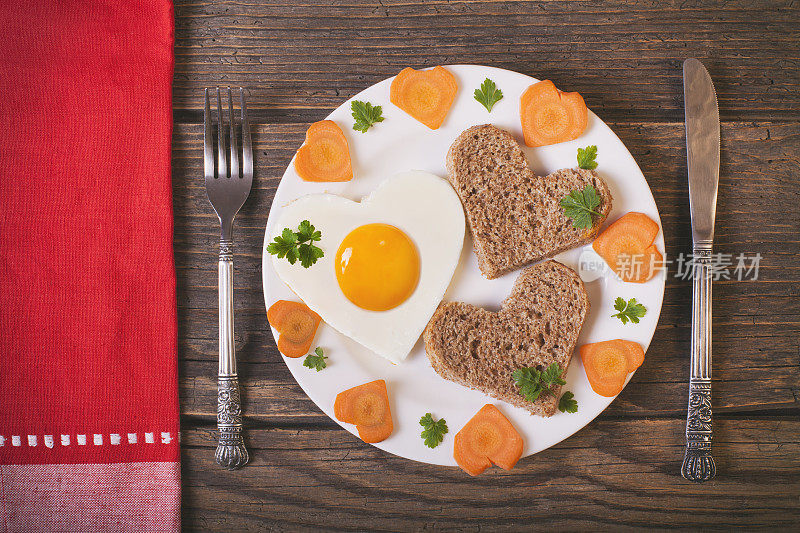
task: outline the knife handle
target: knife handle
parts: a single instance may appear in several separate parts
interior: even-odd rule
[[[219,440],[215,458],[218,464],[230,470],[241,468],[249,461],[249,455],[244,445],[241,403],[236,362],[234,339],[233,280],[233,245],[231,241],[222,240],[220,244],[219,265],[219,354],[217,422],[219,433]]]
[[[712,284],[711,259],[711,243],[701,245],[695,245],[693,257],[693,297],[691,339],[691,369],[686,434],[686,449],[681,474],[685,479],[695,482],[706,482],[716,475],[716,466],[711,452],[712,430],[711,375],[712,308],[711,289]]]

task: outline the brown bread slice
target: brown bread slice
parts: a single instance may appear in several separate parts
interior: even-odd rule
[[[536,176],[528,166],[524,153],[511,134],[492,125],[480,125],[469,128],[459,135],[449,149],[446,162],[449,180],[461,199],[471,231],[480,270],[489,279],[589,242],[594,238],[612,207],[612,196],[604,180],[594,170],[562,169],[544,177]],[[576,229],[559,204],[560,200],[576,189],[583,190],[587,184],[593,185],[602,199],[597,211],[601,215],[593,217],[593,227],[589,229]]]
[[[542,394],[534,403],[524,399],[512,377],[512,371],[525,367],[547,368],[553,362],[559,363],[565,374],[590,305],[584,284],[573,270],[555,261],[549,260],[527,268],[520,273],[511,293],[504,301],[500,311],[492,312],[466,303],[452,302],[441,304],[429,322],[423,335],[427,356],[434,370],[444,378],[480,391],[505,402],[524,408],[537,415],[550,416],[556,411],[561,390],[560,386],[553,388],[550,394]]]

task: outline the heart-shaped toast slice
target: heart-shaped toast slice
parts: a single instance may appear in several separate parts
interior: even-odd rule
[[[551,416],[557,408],[561,387],[556,386],[542,393],[533,403],[524,397],[512,377],[514,370],[533,367],[542,371],[555,362],[561,367],[563,377],[570,362],[581,329],[590,306],[584,284],[573,270],[551,259],[529,267],[521,272],[511,292],[497,313],[465,303],[451,302],[442,304],[431,319],[424,333],[426,353],[435,371],[444,378],[477,390],[541,416]]]
[[[490,279],[569,249],[585,244],[593,239],[611,209],[612,196],[605,182],[594,170],[562,169],[544,177],[536,176],[528,166],[524,153],[511,134],[492,125],[480,125],[469,128],[459,135],[449,149],[446,161],[449,179],[461,199],[472,234],[474,247],[481,272]],[[566,216],[559,202],[572,191],[584,189],[588,185],[593,185],[600,198],[600,204],[595,210],[599,215],[592,215],[592,227],[587,229],[574,228],[572,219]]]

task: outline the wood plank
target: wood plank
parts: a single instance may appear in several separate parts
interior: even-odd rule
[[[718,210],[717,251],[729,253],[761,253],[763,257],[758,281],[721,281],[715,284],[714,317],[714,403],[720,412],[797,408],[800,395],[800,271],[799,258],[800,196],[800,123],[723,123],[722,177]],[[235,225],[237,349],[247,402],[247,413],[253,420],[325,423],[325,417],[307,398],[282,363],[266,323],[261,282],[261,250],[267,213],[279,179],[305,133],[305,124],[255,125],[256,185]],[[215,217],[206,199],[201,177],[202,130],[199,125],[177,124],[175,128],[173,171],[176,216],[175,245],[178,280],[182,403],[184,413],[209,419],[214,416],[217,319],[216,258],[218,237]],[[605,413],[609,416],[683,416],[687,394],[688,348],[690,317],[690,282],[669,277],[659,326],[645,364],[620,396]],[[683,129],[682,123],[612,124],[639,163],[649,181],[661,213],[668,258],[690,249]]]
[[[666,358],[663,349],[649,350],[645,363],[620,395],[603,413],[608,417],[672,416],[678,418],[685,417],[688,394],[688,344],[678,353],[668,353]],[[265,421],[287,423],[304,422],[325,423],[324,415],[306,396],[280,360],[280,354],[271,347],[260,363],[240,363],[239,370],[245,418],[253,423]],[[793,409],[797,416],[798,376],[796,364],[771,367],[760,367],[756,370],[740,367],[729,368],[727,354],[718,348],[713,384],[715,413],[738,413],[753,411]],[[180,398],[183,414],[213,420],[216,416],[216,361],[194,361],[181,362]],[[737,350],[735,342],[729,350]]]
[[[173,165],[176,265],[178,280],[180,383],[183,436],[183,528],[202,531],[443,530],[733,529],[795,529],[800,517],[800,237],[800,12],[794,0],[671,1],[647,0],[516,2],[493,0],[226,0],[176,0]],[[409,66],[463,63],[488,64],[554,80],[559,87],[578,91],[624,141],[648,178],[661,214],[668,258],[690,249],[683,127],[681,63],[687,56],[703,59],[716,84],[722,120],[722,161],[716,250],[728,253],[762,253],[759,280],[715,284],[714,363],[715,455],[720,473],[714,481],[698,486],[680,479],[687,391],[690,283],[670,276],[659,325],[645,363],[623,392],[599,418],[561,444],[523,461],[511,472],[492,470],[473,480],[457,469],[424,465],[389,455],[356,439],[324,415],[301,390],[282,361],[266,323],[260,277],[263,233],[274,190],[308,126],[360,90]],[[236,340],[252,463],[240,472],[224,472],[213,463],[217,343],[217,220],[206,200],[202,177],[201,88],[214,85],[247,87],[254,124],[257,180],[236,224]]]
[[[178,116],[200,121],[201,89],[206,86],[229,85],[248,87],[252,111],[267,122],[309,122],[321,119],[332,108],[369,85],[397,73],[402,67],[460,63],[490,64],[553,80],[558,86],[581,92],[592,109],[608,120],[651,121],[682,121],[682,60],[690,56],[703,59],[715,81],[722,120],[796,120],[800,118],[800,12],[792,1],[679,2],[641,1],[492,2],[387,0],[378,2],[300,0],[288,8],[283,1],[248,0],[223,2],[176,0],[174,105]]]
[[[683,421],[677,420],[596,421],[577,434],[549,450],[523,460],[509,473],[495,468],[474,479],[456,468],[430,466],[398,458],[365,444],[341,429],[259,429],[248,432],[251,463],[242,471],[225,472],[213,463],[214,432],[208,427],[183,426],[183,526],[206,531],[275,529],[282,530],[390,530],[455,529],[460,531],[552,529],[711,528],[751,528],[757,526],[790,529],[800,521],[800,422],[796,417],[765,419],[718,418],[715,422],[715,455],[721,476],[701,486],[681,480],[678,471],[683,452]],[[451,435],[442,445],[452,446]]]

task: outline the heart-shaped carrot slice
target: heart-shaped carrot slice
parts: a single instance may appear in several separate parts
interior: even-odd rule
[[[580,136],[586,128],[588,121],[588,111],[584,101],[580,94],[576,92],[569,93],[558,90],[550,79],[532,84],[522,95],[520,101],[520,114],[525,143],[532,147],[548,145],[572,140]]]
[[[637,369],[644,362],[644,351],[638,343],[631,341],[619,339],[586,344],[580,347],[579,351],[587,377],[593,390],[601,396],[612,397],[620,393],[624,386],[627,375]]]
[[[659,225],[643,213],[635,212],[630,212],[617,220],[601,233],[593,243],[593,248],[622,280],[628,282],[643,283],[651,279],[660,267],[663,261],[663,257],[653,243],[659,231]]]
[[[305,144],[298,151],[294,161],[295,170],[303,180],[315,182],[338,182],[351,180],[353,175],[348,143],[342,131],[334,121],[324,120],[312,124],[307,131]]]
[[[309,351],[321,319],[319,315],[300,302],[278,300],[268,310],[268,321],[280,334],[277,345],[280,352],[287,357],[296,358],[306,355]]]
[[[508,419],[492,404],[487,404],[479,410],[455,436],[454,447],[454,457],[459,466],[470,475],[475,476],[480,474],[493,464],[509,471],[521,457],[524,444],[523,439]]]
[[[393,430],[393,423],[385,380],[377,380],[345,390],[337,395],[334,405],[334,416],[342,422],[355,424],[360,437],[364,442],[373,443],[382,441],[389,437]]]
[[[390,101],[416,119],[430,128],[435,130],[441,126],[455,98],[458,88],[455,77],[443,67],[437,66],[430,70],[415,70],[409,67],[404,69],[396,76],[391,85],[390,92]]]

